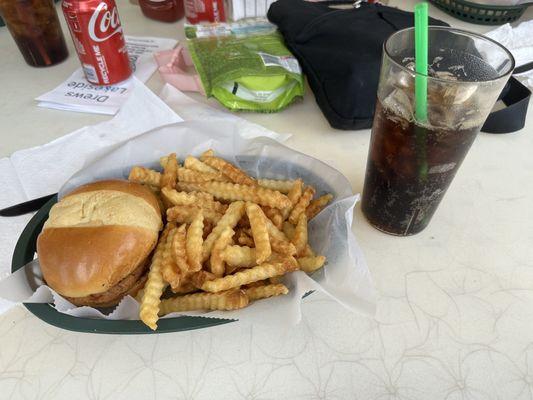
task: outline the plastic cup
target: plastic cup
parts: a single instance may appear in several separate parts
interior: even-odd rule
[[[52,0],[0,0],[0,13],[25,60],[29,65],[37,67],[54,65],[62,61],[68,56],[68,52],[58,18],[54,4]]]
[[[429,72],[424,76],[427,81],[427,120],[420,122],[415,117],[415,81],[421,77],[415,71],[415,51],[414,28],[397,31],[385,42],[380,77],[363,193],[362,210],[369,222],[378,229],[387,233],[403,236],[415,234],[421,231],[427,226],[503,88],[511,75],[515,64],[511,53],[500,44],[484,36],[456,29],[441,27],[430,27],[428,52]]]

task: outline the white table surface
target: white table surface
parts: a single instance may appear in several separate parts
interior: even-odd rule
[[[529,115],[525,130],[511,135],[480,134],[428,228],[417,236],[406,238],[387,236],[370,227],[357,207],[353,229],[366,256],[379,295],[376,318],[347,314],[340,306],[317,294],[304,301],[302,323],[287,331],[235,323],[199,331],[159,335],[135,336],[92,335],[68,332],[45,324],[19,306],[0,317],[0,399],[282,399],[532,399],[533,393],[533,219],[531,201],[533,194],[533,113]],[[0,75],[3,89],[0,98],[0,158],[22,148],[43,144],[78,128],[110,118],[104,116],[37,108],[33,99],[63,81],[79,64],[69,36],[70,57],[60,65],[42,70],[26,66],[5,28],[0,28]],[[362,189],[370,131],[343,132],[330,129],[309,90],[304,100],[277,114],[241,114],[245,118],[278,132],[292,133],[287,145],[331,164],[347,176],[355,193]],[[184,38],[181,24],[158,23],[144,18],[138,8],[123,0],[117,1],[126,34]],[[466,29],[483,32],[493,28],[468,24],[452,19],[431,6],[431,15]],[[156,73],[147,84],[157,93],[164,83]],[[397,0],[390,3],[409,10],[415,2]],[[521,20],[533,18],[532,8]]]

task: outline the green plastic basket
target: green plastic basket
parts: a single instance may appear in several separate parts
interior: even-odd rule
[[[486,25],[499,25],[515,21],[520,18],[531,3],[510,6],[496,5],[485,5],[462,0],[428,0],[433,4],[440,9],[457,18],[472,23]]]

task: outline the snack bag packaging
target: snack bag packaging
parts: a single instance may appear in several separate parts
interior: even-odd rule
[[[214,97],[228,109],[238,111],[276,112],[286,107],[297,98],[303,96],[304,89],[302,72],[297,60],[284,45],[283,39],[274,26],[263,20],[254,20],[242,23],[190,26],[186,27],[187,44],[192,60],[200,78],[205,94],[209,97]]]

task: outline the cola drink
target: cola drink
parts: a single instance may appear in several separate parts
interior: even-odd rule
[[[374,118],[369,149],[362,201],[362,210],[371,225],[384,232],[400,236],[412,235],[420,232],[428,225],[482,126],[514,68],[514,59],[507,49],[496,42],[477,34],[446,27],[429,27],[428,74],[415,73],[414,29],[410,28],[394,33],[385,43]]]
[[[85,0],[71,1],[63,0],[62,8],[86,78],[90,82],[97,85],[110,85],[125,80],[132,74],[132,70],[120,21],[117,8],[114,0]]]
[[[67,49],[54,4],[51,0],[0,0],[0,13],[25,60],[31,66],[39,67],[54,65],[64,60],[68,55]]]
[[[480,127],[476,126],[461,129],[437,128],[417,125],[414,121],[407,120],[387,109],[378,100],[376,106],[362,202],[362,211],[372,225],[383,231],[401,236],[415,234],[423,230],[428,224],[476,137]]]

